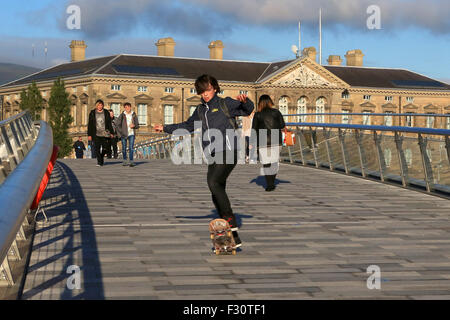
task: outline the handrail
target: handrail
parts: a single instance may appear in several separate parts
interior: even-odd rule
[[[450,135],[450,129],[440,129],[417,127],[393,126],[365,125],[344,124],[326,123],[318,123],[296,122],[289,122],[285,124],[288,126],[313,127],[335,128],[342,129],[356,129],[360,130],[383,131],[403,132],[416,133],[427,134],[434,135]]]
[[[310,113],[288,114],[284,114],[282,115],[286,117],[293,116],[298,116],[319,115],[337,115],[348,116],[354,115],[375,116],[417,116],[438,117],[450,117],[450,112],[449,114],[427,113],[423,114],[413,113],[373,113],[370,112],[366,113]]]
[[[0,203],[1,207],[0,214],[0,270],[8,265],[8,253],[25,219],[29,208],[34,199],[50,159],[53,148],[53,139],[51,127],[45,121],[39,121],[39,127],[40,127],[38,136],[29,150],[25,153],[23,158],[0,185]],[[16,116],[0,123],[3,125],[9,124],[21,117]],[[30,136],[34,128],[27,128]],[[22,119],[29,114],[21,113]]]

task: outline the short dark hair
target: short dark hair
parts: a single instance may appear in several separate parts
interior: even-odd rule
[[[129,106],[131,107],[131,103],[127,102],[125,104],[124,102],[124,107]]]
[[[210,85],[214,88],[216,92],[221,92],[218,82],[216,78],[212,76],[207,74],[203,74],[196,79],[195,84],[195,88],[197,92],[199,95],[206,91],[208,89]]]
[[[104,106],[104,104],[103,100],[99,99],[98,99],[95,104],[96,106],[99,102],[100,103]]]

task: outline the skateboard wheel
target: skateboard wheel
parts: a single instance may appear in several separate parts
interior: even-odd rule
[[[220,251],[216,249],[215,252],[216,255],[219,255]]]
[[[236,250],[234,248],[232,251],[232,255],[236,255]]]
[[[213,240],[214,238],[214,234],[210,234],[210,239]]]
[[[232,236],[232,232],[230,231],[228,231],[227,234],[228,237],[231,237]]]

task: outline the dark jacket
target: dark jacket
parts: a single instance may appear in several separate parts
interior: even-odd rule
[[[95,117],[96,108],[95,108],[90,112],[89,116],[88,125],[88,136],[90,136],[95,139],[96,133],[96,115]],[[113,132],[113,128],[112,126],[110,114],[106,109],[103,109],[103,110],[105,117],[105,130],[109,131],[111,133]]]
[[[116,127],[117,134],[120,139],[122,137],[127,138],[128,136],[128,128],[126,119],[126,115],[123,111],[116,119],[115,123]],[[132,112],[132,121],[135,127],[133,128],[134,130],[135,136],[136,134],[136,130],[139,129],[139,125],[138,118],[135,112]]]
[[[83,151],[86,150],[84,143],[81,141],[78,140],[74,143],[73,148],[74,148],[76,153],[79,154],[83,154]]]
[[[252,135],[256,134],[257,139],[258,147],[264,147],[265,138],[260,139],[260,135],[263,131],[260,132],[260,129],[266,129],[267,135],[267,147],[271,146],[282,145],[282,138],[281,129],[285,128],[285,122],[281,113],[278,109],[272,108],[265,108],[259,112],[255,113],[252,124]],[[271,136],[273,130],[277,130],[277,133],[273,133],[275,138],[278,134],[278,141],[272,141]],[[252,141],[255,141],[254,136],[251,137]],[[263,145],[259,145],[262,141]]]
[[[229,119],[222,110],[220,106],[220,98],[216,94],[207,104],[202,98],[202,103],[196,107],[195,111],[185,122],[164,126],[164,132],[171,134],[177,129],[185,129],[190,132],[194,132],[194,122],[201,121],[202,127],[202,133],[201,133],[203,149],[210,154],[212,150],[206,148],[214,141],[214,138],[204,133],[209,129],[215,129],[219,130],[224,138],[221,146],[215,146],[215,152],[230,151],[239,149],[239,145],[236,134],[230,137],[230,131],[233,132],[234,128]],[[231,119],[240,116],[247,116],[251,114],[254,108],[253,102],[249,99],[244,103],[228,97],[224,99]],[[234,142],[231,141],[234,136]]]

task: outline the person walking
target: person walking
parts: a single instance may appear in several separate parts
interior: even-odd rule
[[[241,247],[242,243],[237,232],[238,228],[236,218],[231,207],[231,204],[226,192],[226,185],[227,179],[237,164],[237,158],[238,144],[232,136],[231,138],[235,143],[230,142],[229,133],[236,129],[235,117],[240,116],[247,116],[251,114],[254,109],[254,104],[246,95],[242,94],[237,96],[236,100],[229,97],[223,99],[216,94],[221,91],[217,79],[210,75],[204,74],[197,78],[195,82],[195,87],[197,94],[201,96],[201,104],[198,105],[192,115],[184,122],[176,124],[162,126],[161,124],[155,125],[155,130],[165,132],[171,134],[178,129],[185,129],[190,132],[194,132],[194,122],[201,121],[201,131],[203,154],[208,163],[207,180],[208,186],[211,193],[213,203],[220,217],[228,221],[230,225],[236,245],[236,247]],[[222,135],[222,142],[217,135],[219,131]],[[213,142],[211,136],[215,137]]]
[[[259,155],[260,162],[263,164],[262,172],[265,177],[267,186],[266,186],[265,190],[269,192],[275,190],[275,181],[279,166],[279,156],[282,144],[282,134],[281,130],[285,128],[285,122],[281,113],[278,109],[273,108],[274,104],[269,95],[262,95],[258,102],[257,112],[255,114],[252,123],[252,134],[257,136],[256,137],[252,136],[250,141],[257,141],[257,148]]]
[[[82,138],[80,135],[78,139],[74,144],[73,147],[75,150],[76,158],[79,159],[83,159],[83,155],[86,148],[82,140]]]
[[[104,164],[104,156],[106,155],[108,146],[108,138],[112,137],[111,133],[113,130],[110,115],[108,111],[104,109],[104,105],[103,101],[99,99],[95,104],[95,109],[92,110],[89,115],[88,128],[88,141],[94,141],[96,155],[97,161],[97,166],[102,167]]]
[[[116,123],[115,123],[117,119],[114,115],[114,110],[110,108],[109,112],[110,114],[113,131],[112,133],[113,137],[109,139],[109,143],[107,157],[109,159],[113,158],[116,159],[118,158],[118,150],[117,146],[118,138],[117,134]]]
[[[122,144],[123,165],[133,167],[136,165],[133,161],[133,150],[135,139],[135,134],[137,129],[139,129],[139,125],[138,118],[135,112],[131,110],[131,105],[128,101],[124,105],[124,112],[119,115],[116,121],[116,129],[117,133],[121,140]],[[128,142],[129,153],[128,157],[129,161],[127,159],[127,144]]]

